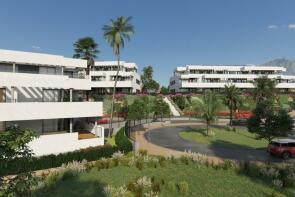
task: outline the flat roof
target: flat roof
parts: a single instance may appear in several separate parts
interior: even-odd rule
[[[257,70],[262,71],[260,70],[273,71],[281,71],[285,72],[287,68],[275,66],[260,66],[249,64],[246,65],[189,65],[181,66],[176,68],[176,71],[183,71],[192,69],[201,70],[220,70],[239,71],[248,71]]]
[[[87,62],[86,60],[70,58],[67,58],[63,56],[42,53],[28,52],[9,50],[0,49],[0,62],[5,63],[27,64],[34,65],[40,65],[55,66],[74,67],[87,68]]]

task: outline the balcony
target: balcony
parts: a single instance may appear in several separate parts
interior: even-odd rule
[[[225,85],[233,84],[238,88],[252,88],[254,87],[252,83],[241,83],[219,82],[182,82],[182,88],[224,88]]]
[[[70,118],[94,117],[102,116],[103,107],[102,106],[102,102],[26,102],[24,103],[0,103],[0,121],[13,121],[30,120],[49,119]]]
[[[68,76],[62,75],[54,75],[36,74],[18,73],[0,72],[0,82],[1,86],[12,87],[10,86],[23,87],[38,87],[42,88],[63,89],[70,89],[70,88],[78,90],[90,90],[91,88],[91,83],[90,78],[83,79],[75,78],[69,78]]]
[[[115,81],[91,81],[92,85],[91,86],[95,88],[95,87],[100,88],[110,88],[114,86]],[[130,79],[129,81],[117,81],[117,87],[120,88],[131,88],[133,87],[133,83]]]

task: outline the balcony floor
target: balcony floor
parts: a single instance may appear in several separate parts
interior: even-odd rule
[[[88,131],[79,131],[78,134],[78,138],[79,140],[88,139],[96,138],[96,136],[92,133]]]

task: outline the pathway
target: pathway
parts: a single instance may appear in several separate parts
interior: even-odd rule
[[[165,101],[163,102],[166,102],[169,106],[171,113],[172,111],[173,116],[180,116],[180,114],[175,107],[167,97],[165,96],[163,100]]]

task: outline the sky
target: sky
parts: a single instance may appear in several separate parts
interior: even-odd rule
[[[96,60],[116,60],[110,47],[103,37],[102,26],[108,23],[110,19],[114,19],[119,16],[132,16],[132,23],[135,28],[135,33],[130,42],[126,43],[121,55],[122,60],[136,63],[141,71],[144,66],[152,65],[154,69],[154,77],[161,85],[167,85],[170,77],[176,67],[188,64],[260,64],[275,58],[282,58],[295,59],[295,0],[289,0],[28,0],[24,1],[18,0],[0,0],[0,48],[5,49],[37,52],[54,54],[72,57],[73,53],[73,44],[79,37],[92,36],[98,44],[101,52]]]

